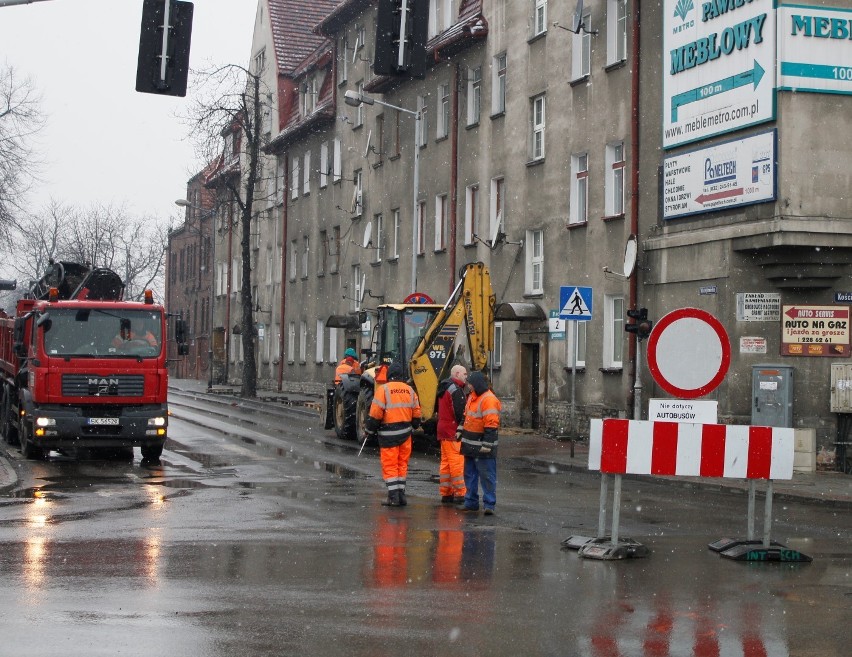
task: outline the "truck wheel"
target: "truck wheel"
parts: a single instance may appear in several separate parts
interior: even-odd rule
[[[12,420],[11,398],[9,392],[9,388],[4,386],[2,396],[2,400],[0,400],[0,432],[4,441],[10,445],[18,444],[18,432],[16,424]]]
[[[30,460],[45,460],[47,453],[40,447],[35,445],[33,441],[33,437],[32,433],[33,429],[31,425],[25,425],[19,435],[20,451],[23,458]]]
[[[143,445],[140,447],[143,462],[154,463],[159,463],[164,446],[162,445]]]
[[[344,440],[354,440],[356,437],[356,411],[358,399],[356,395],[346,392],[341,385],[335,390],[334,401],[334,428],[338,438]]]
[[[371,388],[362,388],[358,397],[356,425],[357,429],[357,439],[359,443],[364,441],[366,434],[366,421],[369,415],[369,411],[374,397],[374,390]]]

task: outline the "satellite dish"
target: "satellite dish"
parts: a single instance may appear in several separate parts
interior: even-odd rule
[[[372,225],[371,221],[366,224],[363,237],[363,242],[362,244],[363,248],[368,248],[371,243]]]
[[[371,149],[371,140],[372,132],[371,129],[368,133],[367,141],[364,156],[366,158],[368,157]]]
[[[625,249],[623,274],[625,278],[630,278],[635,268],[637,257],[637,243],[636,236],[631,234],[627,241]]]

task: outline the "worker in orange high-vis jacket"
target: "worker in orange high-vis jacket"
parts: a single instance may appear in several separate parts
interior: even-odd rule
[[[417,393],[404,380],[404,370],[401,364],[394,362],[387,369],[388,382],[377,389],[365,424],[366,434],[377,436],[379,444],[383,478],[387,486],[388,492],[387,506],[405,506],[407,502],[405,493],[408,465],[412,449],[411,432],[419,427],[422,413]]]
[[[342,375],[346,374],[359,375],[362,373],[360,365],[357,359],[357,352],[352,348],[347,348],[344,352],[344,358],[341,360],[336,369],[334,383],[336,384],[341,383]]]
[[[459,429],[461,441],[461,453],[465,456],[464,475],[466,490],[463,507],[464,511],[478,511],[480,502],[479,487],[481,481],[483,491],[482,500],[485,515],[493,515],[496,503],[496,490],[497,480],[496,461],[500,421],[501,403],[491,390],[483,372],[473,372],[468,377],[467,382],[471,389],[466,405],[463,425]]]

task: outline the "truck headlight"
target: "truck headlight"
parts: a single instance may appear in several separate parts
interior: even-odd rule
[[[167,420],[163,417],[152,417],[154,418],[149,418],[147,422],[148,426],[165,426]]]
[[[36,426],[40,427],[55,426],[56,422],[54,418],[41,417],[37,417],[35,421]]]

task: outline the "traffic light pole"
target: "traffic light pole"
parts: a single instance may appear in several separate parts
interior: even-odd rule
[[[641,345],[642,341],[637,334],[636,341],[634,384],[633,388],[634,394],[633,420],[642,420],[642,393],[641,370]]]

